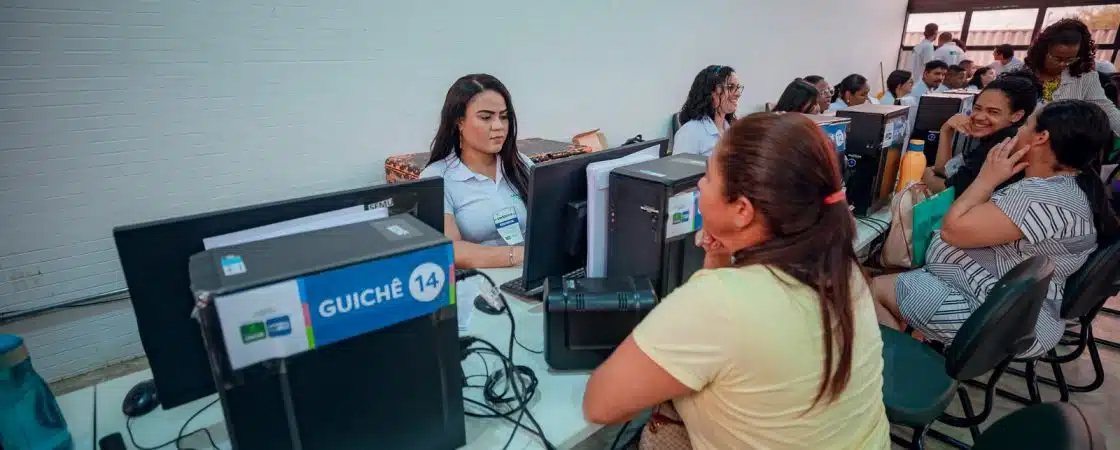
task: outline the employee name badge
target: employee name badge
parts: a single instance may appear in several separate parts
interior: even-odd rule
[[[519,220],[515,210],[511,206],[500,210],[494,214],[494,222],[498,232],[507,245],[518,245],[524,243],[524,237],[520,228]]]

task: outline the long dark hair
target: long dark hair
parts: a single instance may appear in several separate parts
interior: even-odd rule
[[[987,73],[995,70],[990,67],[986,66],[980,66],[975,72],[973,76],[969,81],[968,85],[975,86],[980,89],[986,88],[985,87],[982,82],[982,76]]]
[[[1045,61],[1051,45],[1079,45],[1078,61],[1068,67],[1071,76],[1077,77],[1094,69],[1095,53],[1095,43],[1089,29],[1085,23],[1075,18],[1066,18],[1058,21],[1044,29],[1033,44],[1029,48],[1023,64],[1037,73],[1041,73],[1045,66]]]
[[[864,76],[857,74],[850,74],[850,75],[842,79],[841,82],[834,87],[834,92],[832,100],[834,102],[839,99],[842,99],[844,93],[854,94],[867,85],[867,80]]]
[[[1079,171],[1076,177],[1077,184],[1085,194],[1091,208],[1099,246],[1110,245],[1120,234],[1120,224],[1110,202],[1110,194],[1099,176],[1101,161],[1105,154],[1112,149],[1113,136],[1107,114],[1098,105],[1082,100],[1064,100],[1051,103],[1042,108],[1036,118],[1035,132],[1048,131],[1050,147],[1059,163]]]
[[[1025,123],[1037,106],[1042,87],[1039,81],[1032,73],[1025,71],[1015,71],[1003,74],[994,80],[977,95],[977,97],[988,91],[999,91],[1008,98],[1012,113],[1020,111],[1024,112],[1022,118],[1013,124],[1017,126]]]
[[[764,265],[771,270],[780,270],[817,292],[821,310],[824,350],[823,375],[813,406],[824,400],[830,404],[846,388],[851,374],[855,320],[852,282],[858,272],[858,258],[851,243],[855,237],[856,225],[845,201],[826,205],[825,198],[841,190],[842,184],[837,155],[830,140],[812,120],[801,114],[756,113],[735,122],[723,138],[727,150],[716,155],[726,182],[724,195],[730,201],[746,197],[765,219],[772,237],[762,244],[737,251],[734,260],[737,266]]]
[[[893,70],[888,76],[886,81],[887,87],[887,91],[898,100],[897,89],[908,81],[912,79],[912,72],[905,70]]]
[[[819,92],[815,86],[798,77],[792,81],[784,90],[774,107],[774,111],[779,112],[792,112],[809,113],[812,109],[812,107],[818,105]]]
[[[688,96],[679,113],[679,122],[683,124],[695,119],[709,118],[714,119],[717,112],[712,100],[712,93],[720,89],[725,89],[726,80],[735,72],[731,66],[711,65],[700,71],[695,77],[689,91]],[[734,112],[724,116],[728,123],[735,120]]]
[[[508,131],[498,157],[502,165],[503,178],[508,181],[523,200],[527,199],[528,177],[528,169],[517,148],[517,119],[509,91],[501,81],[489,74],[470,74],[457,79],[448,90],[442,107],[439,127],[431,145],[431,153],[427,165],[443,160],[453,153],[460,158],[462,153],[459,125],[466,113],[468,103],[477,95],[486,91],[493,91],[502,96],[506,104],[508,123]]]

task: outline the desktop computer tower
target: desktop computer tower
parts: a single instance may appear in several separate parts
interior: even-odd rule
[[[849,161],[846,155],[846,149],[851,122],[851,118],[820,115],[807,115],[821,128],[825,135],[829,138],[838,154],[839,168],[842,179],[846,183],[849,173]]]
[[[850,166],[850,173],[846,186],[846,193],[850,207],[855,215],[862,216],[869,215],[889,203],[897,177],[908,126],[907,122],[909,107],[902,105],[883,105],[867,103],[838,111],[837,116],[850,118],[851,122],[846,151]]]
[[[928,94],[921,97],[914,120],[912,138],[926,140],[924,149],[927,167],[935,164],[936,157],[941,128],[948,119],[957,113],[971,113],[977,92],[962,89]],[[970,138],[959,133],[954,133],[953,140],[954,155],[959,154],[967,147]]]
[[[658,298],[663,298],[703,266],[704,251],[695,245],[694,236],[703,223],[699,213],[697,183],[706,171],[706,158],[699,155],[681,154],[613,169],[611,173],[608,192],[609,210],[607,268],[607,277],[645,276],[651,279]]]

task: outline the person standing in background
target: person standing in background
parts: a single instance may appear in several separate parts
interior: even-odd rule
[[[732,67],[719,65],[711,65],[700,71],[695,77],[685,102],[680,111],[678,117],[683,126],[674,134],[673,153],[687,153],[708,156],[719,139],[734,120],[739,98],[744,90]]]
[[[826,80],[822,76],[816,75],[810,75],[803,78],[803,80],[813,85],[818,91],[819,96],[818,101],[820,105],[820,111],[826,111],[831,103],[831,98],[833,94],[832,88]]]
[[[933,40],[938,32],[938,25],[934,23],[930,23],[925,26],[922,40],[914,47],[911,62],[911,72],[915,74],[923,73],[927,63],[933,59],[934,51],[934,45]]]
[[[1023,61],[1015,57],[1013,47],[1009,44],[1001,44],[993,52],[994,61],[991,66],[996,72],[996,75],[1017,70],[1023,67]]]
[[[933,52],[933,59],[942,61],[951,66],[958,64],[964,56],[964,50],[959,47],[954,41],[951,33],[947,32],[942,32],[938,39],[939,47]]]

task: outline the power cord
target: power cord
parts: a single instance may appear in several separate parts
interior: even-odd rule
[[[203,412],[218,402],[218,398],[198,410],[186,420],[178,432],[177,437],[154,447],[145,447],[138,444],[131,429],[131,422],[134,418],[129,416],[126,420],[126,430],[128,434],[129,440],[133,447],[138,450],[157,450],[173,444],[177,450],[182,450],[180,443],[182,439],[191,435],[201,432],[205,433],[210,444],[215,450],[219,448],[208,428],[201,428],[190,433],[184,434],[185,431],[189,424]]]
[[[492,343],[480,338],[468,336],[462,337],[461,341],[465,343],[464,358],[473,354],[494,356],[500,363],[499,369],[487,374],[485,382],[481,385],[470,385],[469,380],[479,377],[476,375],[464,377],[464,389],[477,388],[482,390],[485,403],[479,402],[472,399],[464,399],[467,403],[483,408],[485,412],[464,411],[467,416],[485,418],[498,418],[514,423],[514,428],[502,449],[508,449],[519,429],[525,429],[542,441],[546,450],[554,450],[555,446],[548,441],[540,424],[529,410],[529,403],[538,392],[539,381],[534,371],[527,366],[514,364],[513,357],[515,344],[519,345],[516,338],[516,323],[509,304],[504,295],[498,290],[498,298],[502,305],[510,324],[510,332],[508,348],[504,354]],[[482,276],[493,288],[498,286],[489,275],[473,269],[456,271],[457,281],[475,275]],[[527,418],[532,429],[521,422]],[[524,350],[531,351],[523,346]]]

